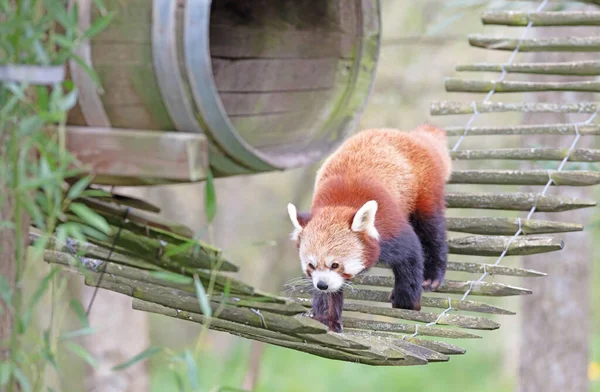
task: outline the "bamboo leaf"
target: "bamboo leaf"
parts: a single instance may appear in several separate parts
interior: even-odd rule
[[[199,303],[200,308],[203,314],[207,317],[212,317],[212,309],[209,302],[207,295],[202,284],[199,279],[197,274],[194,274],[194,282],[196,291],[196,295]]]
[[[98,361],[87,351],[81,346],[77,344],[72,342],[68,342],[67,347],[70,351],[78,356],[94,368],[98,368]]]
[[[165,281],[177,284],[190,284],[193,282],[193,278],[175,273],[167,271],[151,271],[148,273],[152,276]]]
[[[10,362],[6,361],[1,363],[0,364],[0,386],[3,386],[7,384],[10,378],[12,372],[11,370],[11,366]]]
[[[70,187],[67,194],[67,198],[70,200],[74,200],[76,199],[84,192],[91,182],[92,178],[89,176],[82,178]]]
[[[199,387],[197,370],[197,365],[189,349],[185,349],[184,358],[186,365],[188,377],[193,391],[199,391]]]
[[[111,232],[110,227],[106,221],[105,218],[98,214],[94,211],[84,204],[80,203],[71,203],[69,209],[73,212],[86,223],[91,226],[96,228],[108,236]]]
[[[14,366],[13,370],[13,374],[15,378],[19,384],[22,392],[31,392],[32,390],[31,386],[28,379],[27,378],[21,370],[20,368]]]
[[[116,371],[122,370],[127,368],[148,358],[162,351],[161,347],[151,347],[138,354],[129,360],[112,368],[111,370]]]
[[[96,328],[88,327],[80,329],[73,331],[64,333],[60,335],[59,339],[62,340],[68,340],[77,337],[90,335],[94,334],[97,330]]]
[[[89,326],[89,322],[84,308],[80,301],[77,300],[77,299],[73,299],[70,301],[70,305],[73,310],[78,318],[82,326],[87,327]]]
[[[101,17],[95,20],[93,25],[86,31],[84,33],[81,38],[83,40],[88,39],[96,35],[104,29],[111,21],[116,12],[112,11],[107,13]]]
[[[206,219],[208,224],[212,223],[213,220],[216,214],[216,193],[214,185],[214,180],[212,172],[210,169],[207,169],[207,176],[205,186],[205,209]]]

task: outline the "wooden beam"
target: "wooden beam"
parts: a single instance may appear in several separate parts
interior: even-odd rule
[[[485,11],[482,17],[483,24],[490,25],[523,26],[527,26],[530,21],[536,26],[596,26],[600,25],[600,12],[576,11],[548,12],[501,11]]]
[[[206,138],[203,134],[189,133],[90,127],[67,127],[67,148],[95,175],[94,183],[108,185],[150,185],[179,182],[193,182],[205,179],[208,165],[208,147]]]

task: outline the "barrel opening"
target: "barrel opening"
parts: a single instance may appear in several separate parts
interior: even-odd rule
[[[222,0],[212,2],[210,20],[210,51],[214,80],[225,112],[236,133],[248,144],[275,166],[283,168],[299,166],[318,159],[338,137],[339,127],[332,126],[340,104],[346,97],[354,82],[353,70],[362,44],[361,35],[360,0]]]

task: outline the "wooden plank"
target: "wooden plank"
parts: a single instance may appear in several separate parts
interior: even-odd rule
[[[457,294],[463,294],[471,287],[470,295],[487,296],[509,296],[531,294],[530,290],[499,283],[479,282],[474,282],[471,286],[470,282],[452,280],[446,279],[436,291],[440,293]],[[372,275],[368,274],[355,277],[352,281],[355,285],[360,285],[380,287],[387,287],[391,288],[394,286],[395,276],[390,276]]]
[[[329,103],[334,91],[333,89],[330,90],[302,91],[287,92],[245,93],[236,93],[220,92],[219,94],[226,111],[229,116],[246,116],[258,114],[282,114],[297,111],[311,111],[317,109],[321,109]]]
[[[485,11],[482,16],[482,21],[484,25],[526,26],[531,21],[535,27],[544,26],[600,26],[600,12],[580,11],[572,11],[550,12],[545,11],[537,12],[511,11]]]
[[[445,79],[445,87],[448,92],[463,92],[486,93],[493,90],[497,93],[530,92],[551,91],[564,91],[587,92],[600,92],[600,82],[592,81],[564,82],[539,82],[517,81],[505,81],[499,82],[468,79],[450,77]]]
[[[421,296],[421,307],[427,307],[445,309],[451,304],[453,309],[491,314],[514,315],[514,312],[481,302],[468,300],[461,300],[454,298],[447,297],[445,298],[439,297]],[[345,290],[344,295],[345,299],[389,303],[390,290],[358,288],[354,290]],[[303,298],[310,298],[312,294],[311,290],[302,289],[298,288],[290,291],[289,296],[293,296]]]
[[[107,128],[79,127],[67,127],[67,147],[83,164],[87,165],[95,176],[94,182],[100,184],[107,183],[102,179],[106,176],[127,178],[129,183],[139,185],[160,180],[175,181],[198,181],[205,178],[208,165],[208,150],[206,136],[199,134],[161,132]]]
[[[354,53],[355,37],[344,33],[313,30],[273,30],[266,28],[259,28],[242,26],[210,25],[210,40],[211,56],[223,58],[323,58],[352,58]]]
[[[521,112],[558,113],[594,113],[600,109],[600,105],[595,102],[585,102],[560,104],[552,103],[514,103],[492,102],[474,102],[479,113]],[[475,109],[472,101],[465,102],[461,101],[433,101],[430,107],[430,111],[431,115],[444,115],[473,114]]]
[[[591,37],[575,37],[538,39],[536,38],[526,38],[522,40],[518,38],[494,37],[478,34],[469,35],[469,42],[471,46],[496,50],[504,50],[513,51],[518,44],[521,52],[593,52],[600,51],[600,37],[595,36]]]
[[[575,198],[555,196],[541,196],[537,193],[447,193],[446,198],[447,208],[467,208],[492,209],[522,211],[528,211],[535,205],[538,212],[559,212],[582,208],[592,207],[596,205],[596,201]]]
[[[447,267],[447,271],[453,271],[475,273],[480,275],[486,272],[490,275],[500,275],[526,277],[537,277],[546,276],[545,273],[533,270],[498,265],[479,263],[453,262],[448,260]],[[378,262],[375,267],[390,269],[390,267],[384,263]]]
[[[321,89],[329,89],[334,86],[338,60],[334,58],[282,59],[244,59],[238,60],[220,59],[212,57],[213,75],[219,92],[276,92],[297,91]]]
[[[583,226],[579,224],[541,220],[493,217],[446,217],[446,227],[448,231],[487,235],[514,235],[520,227],[523,235],[571,232],[583,230]]]
[[[551,252],[563,249],[564,243],[561,239],[547,236],[527,236],[519,237],[513,240],[511,236],[466,236],[464,237],[453,238],[448,240],[448,253],[453,254],[484,256],[498,256],[508,249],[505,255],[526,255]]]
[[[570,151],[568,148],[509,148],[505,149],[488,149],[455,151],[451,152],[452,159],[459,160],[524,160],[561,161],[568,156],[568,162],[600,162],[600,150],[584,148],[577,148]]]
[[[484,184],[507,185],[546,185],[550,179],[553,186],[590,186],[600,184],[600,172],[584,170],[561,171],[553,170],[459,170],[452,172],[452,176],[449,181],[450,184]]]
[[[590,60],[588,61],[534,63],[497,64],[481,63],[469,65],[458,65],[455,70],[459,71],[488,72],[502,72],[503,69],[510,73],[538,74],[551,75],[565,75],[588,76],[595,76],[600,75],[600,61]]]
[[[342,317],[342,321],[343,325],[349,328],[401,333],[414,333],[416,330],[416,324],[404,324],[370,320],[346,317]],[[450,338],[470,339],[477,338],[481,338],[480,336],[470,333],[454,329],[442,328],[434,326],[426,326],[420,325],[418,329],[419,334],[425,336],[432,336]]]
[[[304,141],[308,131],[315,122],[317,115],[313,112],[295,112],[279,114],[252,115],[250,116],[234,116],[229,119],[238,132],[246,141],[255,147],[260,147],[269,145],[286,144]]]
[[[528,135],[539,134],[556,135],[560,136],[565,135],[576,135],[576,125],[572,124],[539,124],[535,125],[526,125],[495,127],[470,127],[467,131],[467,135],[472,136],[512,135]],[[577,126],[578,131],[581,136],[595,136],[600,135],[600,125],[592,124],[587,125],[581,125]],[[465,127],[454,126],[452,127],[446,127],[445,129],[448,136],[462,136],[465,132]],[[447,110],[448,106],[444,104],[445,108],[439,110]],[[540,150],[536,148],[535,150]]]

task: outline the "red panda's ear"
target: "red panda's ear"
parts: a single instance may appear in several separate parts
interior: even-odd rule
[[[379,234],[375,226],[375,216],[378,208],[378,204],[374,199],[365,203],[356,213],[354,217],[352,222],[351,229],[356,232],[366,232],[370,236],[377,240],[379,239]]]
[[[289,202],[288,207],[288,213],[291,221],[294,227],[294,231],[290,235],[291,240],[297,240],[300,233],[309,221],[311,217],[310,213],[298,213],[295,206]]]

